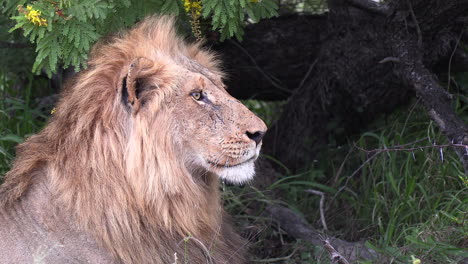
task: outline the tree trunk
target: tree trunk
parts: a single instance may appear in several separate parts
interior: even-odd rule
[[[246,26],[244,41],[228,40],[213,47],[221,52],[224,66],[228,74],[227,85],[231,94],[235,97],[241,99],[247,99],[252,98],[264,100],[285,100],[291,95],[293,90],[300,86],[302,81],[307,74],[309,68],[318,55],[321,43],[327,34],[326,23],[328,18],[324,15],[289,15],[273,19],[263,20],[259,23]]]
[[[440,85],[434,72],[438,69],[443,69],[440,64],[451,60],[457,50],[457,60],[463,61],[463,52],[459,49],[465,20],[462,16],[468,14],[468,0],[437,1],[417,0],[401,0],[387,1],[385,5],[368,0],[329,0],[329,11],[327,22],[327,37],[323,39],[315,62],[309,61],[312,69],[304,85],[294,90],[279,120],[266,137],[266,151],[276,157],[288,167],[294,169],[303,167],[313,158],[315,153],[332,138],[339,139],[362,128],[378,114],[388,112],[416,95],[421,99],[430,116],[451,141],[465,146],[468,142],[468,128],[455,114],[450,104],[450,96]],[[468,161],[464,147],[459,147],[458,152],[466,171],[468,171]]]

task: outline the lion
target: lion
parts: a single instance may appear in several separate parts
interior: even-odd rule
[[[147,18],[128,31],[101,41],[90,52],[88,68],[77,75],[62,92],[54,114],[41,132],[30,137],[17,148],[17,157],[0,188],[0,263],[244,263],[247,242],[236,233],[222,206],[219,189],[221,180],[237,183],[248,182],[254,175],[254,162],[258,156],[267,127],[262,120],[252,113],[239,101],[229,95],[223,83],[223,75],[217,55],[203,48],[200,43],[189,43],[176,34],[173,17],[161,16]]]

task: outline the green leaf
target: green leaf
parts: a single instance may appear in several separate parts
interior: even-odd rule
[[[162,7],[161,8],[161,12],[164,13],[171,13],[177,15],[179,14],[179,7],[177,3],[177,1],[181,1],[179,0],[174,0],[172,1],[164,1],[164,3]]]
[[[7,142],[22,143],[24,139],[22,137],[12,134],[8,134],[0,137],[0,141]]]

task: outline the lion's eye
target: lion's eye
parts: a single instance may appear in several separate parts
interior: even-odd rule
[[[199,101],[203,100],[204,96],[205,95],[201,92],[192,92],[191,95],[195,100]]]

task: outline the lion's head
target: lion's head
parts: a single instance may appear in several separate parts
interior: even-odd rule
[[[44,182],[51,191],[52,202],[45,205],[56,208],[63,215],[71,215],[80,230],[90,234],[119,261],[125,263],[170,263],[174,253],[189,254],[191,262],[198,263],[206,260],[206,252],[200,249],[199,243],[211,245],[212,258],[216,261],[234,263],[242,262],[241,252],[244,244],[226,222],[219,196],[219,178],[235,183],[246,182],[254,176],[254,162],[259,154],[262,137],[266,131],[265,124],[237,100],[228,94],[222,81],[223,75],[215,55],[201,48],[200,43],[188,44],[176,35],[172,17],[150,17],[128,31],[103,41],[96,45],[90,55],[89,68],[78,75],[63,92],[55,114],[42,132],[30,138],[18,148],[17,158],[0,191],[3,203],[14,203],[38,182]],[[180,240],[188,236],[196,238],[197,243],[181,246]],[[51,223],[57,223],[56,219],[49,219]]]
[[[241,183],[251,179],[254,174],[254,162],[258,157],[262,143],[262,138],[266,131],[266,126],[264,122],[247,109],[242,103],[228,94],[219,74],[213,73],[188,57],[180,57],[177,64],[171,64],[170,68],[159,62],[161,57],[147,55],[136,59],[131,63],[127,74],[123,79],[121,97],[125,107],[128,111],[127,118],[132,124],[143,115],[145,120],[153,120],[143,126],[151,133],[148,137],[161,136],[158,131],[169,131],[170,135],[164,135],[170,138],[168,144],[172,145],[177,160],[186,167],[189,172],[199,172],[191,174],[198,175],[204,171],[213,173],[229,182]],[[164,95],[164,103],[159,102],[161,95]],[[159,77],[159,72],[165,76]]]

